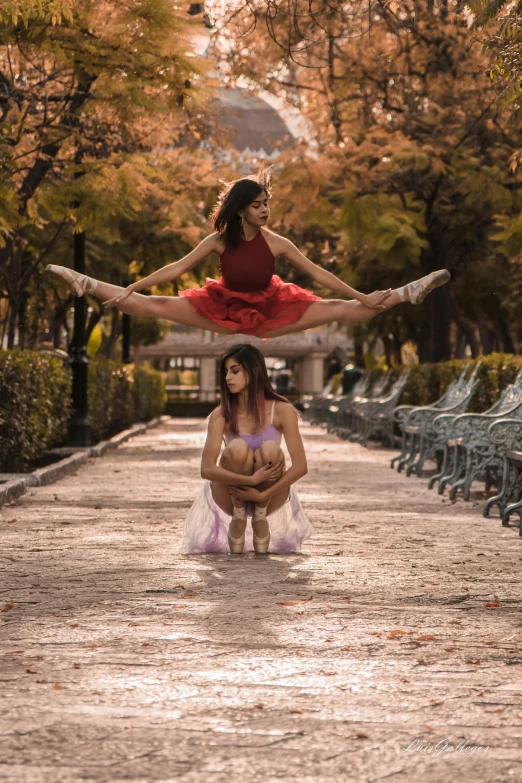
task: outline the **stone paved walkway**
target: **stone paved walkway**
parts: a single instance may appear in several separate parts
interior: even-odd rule
[[[10,783],[172,783],[375,782],[469,783],[522,781],[522,651],[521,596],[522,544],[516,529],[502,529],[498,519],[483,520],[478,502],[451,504],[426,488],[426,480],[408,479],[389,469],[390,452],[350,445],[303,423],[310,472],[297,487],[316,532],[297,556],[176,555],[183,520],[198,487],[204,421],[172,419],[53,485],[32,490],[1,513],[0,780]]]

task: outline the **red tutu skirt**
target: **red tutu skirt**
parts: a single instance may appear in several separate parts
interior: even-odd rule
[[[230,328],[239,333],[250,335],[261,335],[266,332],[297,322],[306,311],[312,302],[322,300],[320,297],[292,283],[284,283],[279,276],[273,275],[267,288],[257,292],[239,292],[228,289],[224,286],[222,277],[217,281],[211,278],[206,278],[206,285],[198,289],[188,289],[180,291],[178,295],[187,297],[199,314],[222,326]]]

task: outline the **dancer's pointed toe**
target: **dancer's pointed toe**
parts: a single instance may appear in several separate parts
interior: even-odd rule
[[[409,284],[410,303],[415,304],[421,304],[429,293],[433,290],[445,284],[451,279],[451,275],[447,269],[441,269],[433,272],[417,281]]]
[[[236,538],[232,537],[228,532],[228,542],[230,550],[230,553],[239,554],[243,553],[245,541],[245,534],[243,533],[241,537]]]
[[[80,297],[87,293],[94,293],[96,286],[96,281],[86,275],[77,272],[71,269],[58,265],[48,264],[45,271],[54,275],[66,282],[75,297]]]
[[[263,553],[268,553],[268,551],[270,540],[270,531],[266,537],[260,538],[253,532],[253,539],[254,551],[258,554]]]

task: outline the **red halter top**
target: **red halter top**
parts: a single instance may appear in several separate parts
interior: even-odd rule
[[[249,241],[241,239],[238,248],[226,248],[220,258],[219,267],[225,287],[230,290],[240,292],[255,292],[267,289],[275,272],[275,259],[260,229],[255,237]]]

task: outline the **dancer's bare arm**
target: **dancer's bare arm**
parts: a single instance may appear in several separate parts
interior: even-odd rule
[[[214,252],[222,252],[218,233],[213,233],[201,241],[197,247],[185,256],[177,261],[165,266],[144,278],[131,284],[124,289],[121,294],[106,301],[104,305],[108,307],[116,306],[129,297],[132,293],[147,289],[153,286],[168,282],[176,279],[194,267]]]
[[[263,504],[269,501],[272,496],[291,486],[308,472],[306,456],[298,424],[298,413],[290,403],[281,406],[278,414],[279,420],[282,424],[284,437],[292,463],[291,467],[283,473],[282,477],[265,489],[260,491],[254,491],[235,486],[231,494],[241,500],[251,499]],[[247,486],[245,481],[236,484]]]
[[[383,303],[390,294],[392,289],[385,291],[376,291],[367,295],[360,292],[343,282],[330,272],[319,267],[311,261],[288,239],[277,235],[279,253],[285,257],[291,264],[307,274],[314,280],[321,285],[326,288],[357,300],[366,306],[375,309],[386,309]]]
[[[224,428],[224,420],[218,409],[214,409],[209,418],[207,436],[202,456],[201,469],[202,478],[224,484],[231,485],[255,486],[263,482],[272,480],[280,474],[282,466],[282,461],[272,466],[265,466],[251,475],[239,474],[221,467],[217,464],[223,440]]]

